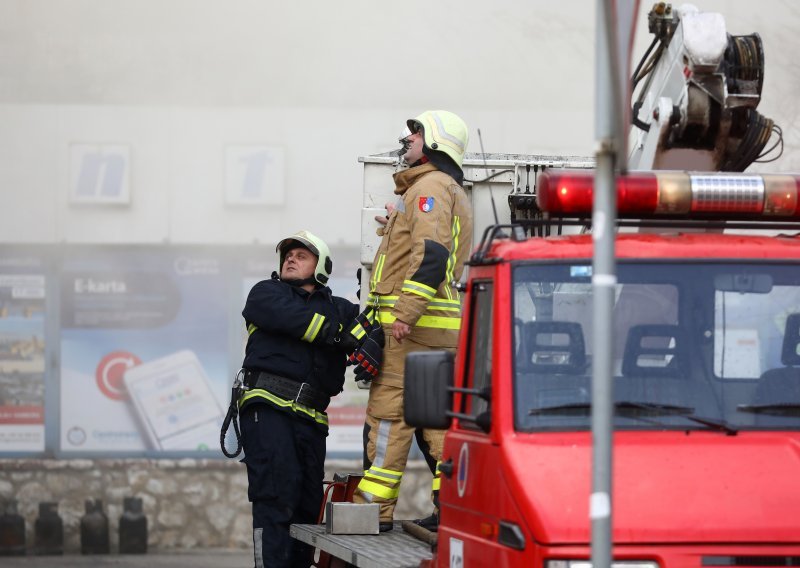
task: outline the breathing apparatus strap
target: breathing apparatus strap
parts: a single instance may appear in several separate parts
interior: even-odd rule
[[[242,378],[245,370],[241,369],[237,374],[234,379],[231,392],[231,399],[229,407],[221,428],[220,439],[220,444],[222,452],[227,458],[235,458],[242,452],[241,435],[238,419],[238,401],[242,394],[243,388]],[[228,452],[225,445],[225,439],[231,422],[233,423],[237,446],[233,453]]]

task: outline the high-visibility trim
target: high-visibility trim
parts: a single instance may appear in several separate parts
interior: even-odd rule
[[[392,425],[392,421],[386,420],[380,420],[378,424],[375,440],[375,457],[372,464],[373,467],[380,467],[384,465],[389,444],[389,437]]]
[[[461,312],[461,303],[459,300],[451,299],[434,299],[428,304],[427,309],[436,310],[454,311]]]
[[[401,291],[412,293],[421,296],[430,301],[436,294],[436,290],[433,288],[424,284],[410,280],[405,280],[402,287]]]
[[[264,568],[263,547],[263,527],[253,529],[254,554],[255,560],[255,568]]]
[[[309,325],[301,339],[310,343],[314,341],[322,327],[324,323],[326,318],[322,315],[318,313],[315,313],[311,320]]]
[[[439,468],[441,464],[441,461],[437,461],[434,476],[432,482],[432,491],[439,491],[441,484],[441,473]]]
[[[376,286],[380,282],[381,278],[386,255],[382,252],[378,257],[378,258],[373,268],[373,271],[370,283],[370,287],[371,291],[374,291]]]
[[[359,482],[358,487],[359,491],[366,493],[369,493],[377,497],[388,500],[397,498],[399,495],[400,486],[391,488],[369,480],[365,477]]]
[[[450,284],[453,280],[455,265],[456,265],[459,242],[459,238],[461,229],[459,216],[455,215],[453,218],[451,230],[452,244],[452,248],[448,258],[446,267],[445,286],[444,285],[445,292],[449,299],[453,299],[453,294],[451,290]],[[458,299],[458,292],[455,290],[455,298]]]
[[[418,320],[414,327],[420,327],[446,329],[452,329],[456,330],[460,329],[461,321],[460,317],[427,316],[423,315]],[[390,313],[381,312],[379,315],[380,322],[383,324],[391,324],[398,318]]]
[[[355,338],[359,340],[366,335],[366,331],[361,324],[357,324],[350,330],[350,334],[354,336]]]
[[[252,389],[240,398],[238,402],[240,408],[247,402],[255,398],[262,398],[282,408],[290,408],[295,412],[299,414],[304,414],[308,416],[318,423],[328,426],[328,418],[326,413],[318,411],[310,407],[304,405],[298,404],[291,400],[281,398],[268,391],[261,389]]]
[[[378,467],[374,465],[365,471],[365,476],[373,476],[379,478],[386,479],[395,482],[399,483],[403,476],[403,472],[391,470],[383,468]]]
[[[435,123],[437,132],[441,138],[444,138],[458,152],[463,155],[465,152],[465,142],[456,135],[449,132],[439,116],[439,114],[435,112],[430,114]],[[461,124],[455,124],[456,128]]]
[[[377,304],[379,308],[390,307],[394,306],[399,297],[394,295],[380,295],[370,294],[368,300],[369,304]]]
[[[430,301],[425,309],[430,310],[440,310],[461,312],[461,304],[460,300],[451,299],[435,298]],[[377,303],[380,308],[393,308],[400,296],[380,296],[370,295],[369,300],[370,303]]]
[[[258,328],[256,325],[251,323],[247,327],[248,335],[252,335]]]

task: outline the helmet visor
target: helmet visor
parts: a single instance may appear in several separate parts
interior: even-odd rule
[[[405,154],[409,149],[411,145],[411,140],[408,138],[413,134],[407,126],[405,126],[398,139],[398,142],[402,145],[397,155],[401,156]]]
[[[293,248],[302,247],[307,249],[317,256],[319,256],[319,251],[313,243],[305,239],[301,238],[295,236],[295,237],[286,238],[279,242],[276,248],[276,252],[279,252],[283,256],[287,252]]]

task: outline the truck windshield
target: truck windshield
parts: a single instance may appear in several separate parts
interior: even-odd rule
[[[615,425],[617,429],[657,430],[674,429],[712,429],[732,435],[742,430],[800,429],[800,266],[788,264],[705,263],[674,263],[619,262],[613,324]],[[590,430],[592,361],[593,357],[591,262],[557,264],[520,264],[513,269],[515,427],[520,431]]]

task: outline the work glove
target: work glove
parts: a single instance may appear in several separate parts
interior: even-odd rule
[[[322,326],[313,343],[323,344],[332,347],[338,347],[342,340],[342,332],[344,327],[340,322],[329,317],[327,317]]]
[[[347,354],[353,353],[366,339],[368,335],[374,328],[376,324],[375,310],[371,307],[367,307],[348,324],[346,326],[334,320],[326,320],[322,327],[318,336],[319,341],[326,345],[331,346]]]
[[[385,337],[382,327],[376,327],[367,336],[362,344],[350,357],[349,362],[356,366],[355,371],[355,377],[357,381],[363,381],[368,382],[378,375],[383,358],[383,351],[385,344]]]
[[[374,308],[368,305],[361,313],[356,316],[349,326],[349,333],[355,337],[358,341],[359,347],[366,337],[374,328],[376,324],[376,312]]]

